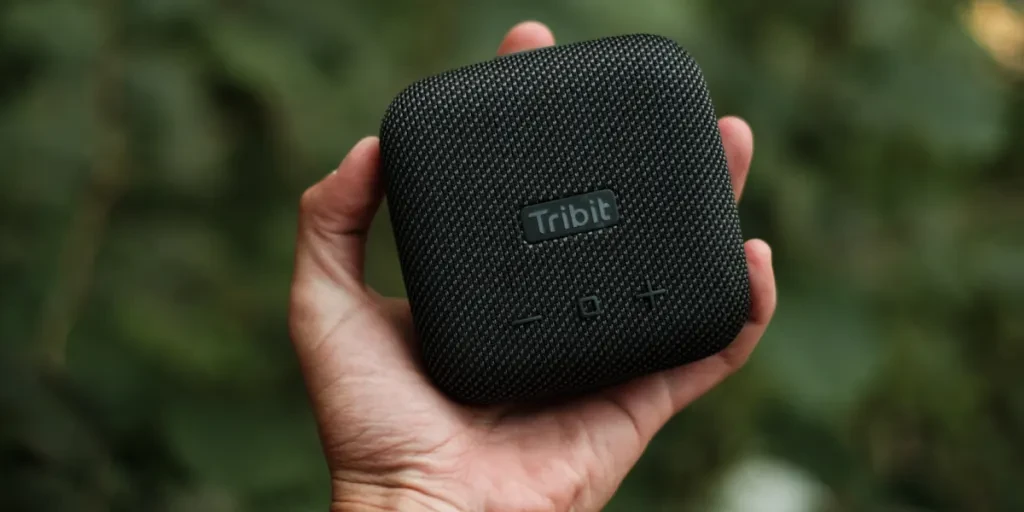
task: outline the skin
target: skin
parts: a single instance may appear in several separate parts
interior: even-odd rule
[[[655,434],[670,418],[745,364],[774,313],[776,294],[769,246],[756,239],[745,243],[753,300],[750,319],[735,341],[721,353],[683,367],[648,376],[576,401],[532,410],[503,407],[467,408],[448,400],[431,385],[416,362],[416,344],[408,302],[380,296],[363,282],[366,235],[382,197],[378,140],[371,136],[358,142],[335,171],[306,191],[301,201],[290,315],[291,333],[314,410],[332,484],[332,510],[597,511],[606,504]],[[737,201],[744,187],[753,152],[753,133],[744,121],[730,117],[719,121]],[[555,44],[551,31],[537,22],[516,25],[501,42],[499,55]]]

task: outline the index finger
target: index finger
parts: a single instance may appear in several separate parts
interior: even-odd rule
[[[499,47],[497,52],[499,56],[554,45],[555,41],[551,30],[545,25],[539,22],[533,21],[528,21],[517,24],[507,33]]]

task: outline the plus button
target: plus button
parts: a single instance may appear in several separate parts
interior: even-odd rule
[[[668,290],[662,289],[654,289],[649,277],[646,281],[647,289],[643,292],[636,295],[635,297],[644,300],[648,301],[649,308],[654,309],[655,301],[658,295],[666,294]]]

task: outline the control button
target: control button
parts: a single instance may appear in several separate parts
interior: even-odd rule
[[[524,325],[536,322],[542,319],[542,315],[535,315],[511,321],[511,326],[517,326]]]
[[[584,317],[592,317],[600,315],[604,313],[601,301],[598,296],[588,296],[579,299],[578,303],[580,314]]]
[[[634,297],[647,301],[650,309],[654,309],[655,301],[658,295],[666,294],[668,291],[662,288],[655,290],[649,278],[646,279],[647,291],[638,294]]]

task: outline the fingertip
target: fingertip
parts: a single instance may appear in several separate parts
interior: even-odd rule
[[[746,242],[745,246],[748,256],[760,261],[766,262],[770,265],[772,254],[772,249],[764,240],[758,239],[752,239]]]
[[[550,38],[551,37],[551,30],[547,25],[537,20],[525,20],[513,26],[510,32],[515,31],[521,31],[530,32],[541,35],[545,35]]]
[[[718,124],[730,176],[730,180],[736,200],[740,200],[746,181],[753,156],[753,134],[751,128],[742,118],[729,116],[721,119]]]
[[[379,155],[379,139],[375,136],[368,136],[359,140],[352,148],[335,169],[335,173],[339,172],[352,172],[360,169],[364,169],[375,163]]]
[[[352,148],[334,171],[306,191],[300,203],[300,212],[322,230],[330,233],[361,232],[367,229],[382,195],[379,177],[379,139],[371,136],[359,140]]]
[[[722,118],[719,122],[720,131],[722,131],[724,136],[727,134],[732,139],[742,142],[751,147],[753,146],[753,133],[749,124],[742,118],[735,116],[727,116]]]
[[[510,29],[499,46],[498,55],[505,55],[522,51],[555,45],[554,36],[550,29],[544,24],[540,22],[531,20],[518,23]]]
[[[764,240],[752,239],[745,244],[745,249],[747,256],[750,279],[752,306],[749,320],[754,323],[763,325],[767,324],[774,312],[777,300],[774,273],[772,265],[772,249]]]
[[[377,187],[379,160],[379,141],[377,137],[369,136],[358,141],[350,150],[337,167],[320,185],[328,189],[341,189],[337,192],[348,192],[358,197],[368,194],[373,194]]]

